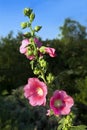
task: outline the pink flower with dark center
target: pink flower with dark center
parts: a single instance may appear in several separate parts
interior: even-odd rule
[[[38,106],[43,105],[47,104],[46,103],[47,87],[46,84],[38,79],[39,78],[30,78],[28,79],[28,83],[29,84],[25,85],[24,90],[24,96],[28,99],[30,104],[33,106],[37,106],[38,104]]]
[[[46,53],[48,53],[51,57],[55,57],[56,56],[55,49],[54,48],[46,47],[45,49]]]
[[[68,95],[67,94],[66,92],[62,90],[63,91],[56,90],[50,100],[50,107],[53,111],[55,115],[66,115],[70,113],[70,110],[73,105],[74,105],[74,101],[72,97]]]
[[[25,54],[23,55],[27,55],[25,56],[30,60],[34,59],[36,57],[33,55],[29,55],[28,53],[29,49],[28,51],[28,46],[30,43],[28,39],[24,39],[22,42],[22,45],[20,47],[20,53]],[[35,45],[36,43],[37,45],[38,48],[41,47],[42,43],[36,38],[34,38]],[[31,49],[31,51],[32,51],[32,50]],[[38,51],[38,53],[39,53],[39,52]]]

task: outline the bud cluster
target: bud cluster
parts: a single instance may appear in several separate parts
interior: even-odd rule
[[[33,36],[31,37],[35,36],[35,32],[37,32],[43,27],[41,26],[34,26],[36,27],[32,28],[32,22],[34,21],[35,17],[35,13],[33,13],[33,10],[29,8],[25,8],[24,11],[24,15],[28,17],[29,19],[30,20],[26,22],[22,22],[21,25],[22,29],[29,28],[30,30],[31,31],[26,33],[23,35],[27,38],[31,38],[29,37]]]

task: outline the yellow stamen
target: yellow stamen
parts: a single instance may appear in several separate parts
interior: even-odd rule
[[[37,87],[37,92],[39,96],[42,96],[43,94],[43,90],[39,87],[38,89]]]

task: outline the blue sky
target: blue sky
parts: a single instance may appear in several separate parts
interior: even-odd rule
[[[57,38],[59,33],[59,27],[63,25],[65,18],[70,17],[70,18],[79,22],[83,25],[87,26],[87,0],[0,0],[0,36],[6,36],[11,30],[13,31],[15,35],[20,31],[26,32],[26,30],[22,30],[20,26],[20,23],[26,21],[27,21],[27,19],[23,14],[23,10],[25,7],[29,7],[32,8],[36,15],[36,17],[34,21],[33,26],[40,25],[42,26],[42,29],[39,31],[38,36],[39,36],[43,39],[50,39]]]

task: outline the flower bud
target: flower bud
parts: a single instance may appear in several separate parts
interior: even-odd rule
[[[43,27],[41,26],[36,26],[34,30],[37,32]]]
[[[32,37],[29,39],[30,43],[34,43],[34,39]]]
[[[40,66],[46,68],[47,64],[45,60],[40,58],[39,59]]]
[[[24,15],[30,17],[30,13],[31,14],[33,10],[29,8],[25,8],[24,11]]]
[[[48,83],[52,83],[54,79],[54,77],[50,72],[49,75],[45,78],[47,78]]]
[[[21,25],[22,29],[26,28],[27,26],[27,22],[22,22]]]
[[[32,22],[34,20],[35,16],[34,12],[33,14],[32,12],[30,15],[30,22]]]
[[[46,51],[45,50],[46,47],[45,46],[41,46],[39,50],[41,53],[45,54]]]
[[[41,72],[36,68],[34,70],[34,74],[37,75]]]
[[[24,37],[29,38],[31,37],[31,33],[30,32],[26,32],[25,34],[24,32]]]
[[[32,56],[32,54],[33,54],[31,50],[30,50],[27,52],[28,56]]]

